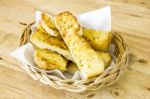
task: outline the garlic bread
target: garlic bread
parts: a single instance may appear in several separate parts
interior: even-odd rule
[[[41,24],[43,28],[44,28],[46,32],[50,34],[52,36],[60,36],[60,35],[57,28],[56,28],[55,24],[53,20],[53,17],[45,13],[42,13],[41,16]]]
[[[111,42],[112,38],[112,33],[111,32],[99,31],[94,30],[86,28],[83,28],[83,36],[91,45],[94,49],[101,51],[107,51]]]
[[[74,60],[82,74],[85,79],[87,79],[96,76],[100,74],[104,71],[104,61],[99,56],[96,52],[84,38],[79,35],[81,31],[81,28],[77,21],[77,19],[69,12],[65,12],[61,13],[56,16],[55,17],[55,22],[56,26],[58,29],[61,35],[64,40],[64,41],[68,47]]]
[[[66,68],[68,60],[62,56],[56,53],[49,50],[43,49],[36,49],[34,55],[34,60],[38,67],[42,69],[48,70],[57,69],[64,71],[66,71]]]
[[[110,54],[106,52],[97,51],[97,53],[104,61],[105,68],[106,68],[110,65],[112,58]]]
[[[40,26],[38,26],[38,28],[36,32],[31,34],[30,41],[36,46],[42,49],[47,49],[58,53],[62,55],[68,59],[74,62],[74,61],[65,43],[64,43],[62,38],[58,37],[54,37],[43,31],[45,30]]]
[[[97,51],[97,53],[104,61],[105,68],[106,68],[110,65],[112,58],[110,54],[106,52],[103,52]],[[67,70],[68,72],[73,74],[77,71],[79,70],[76,64],[72,62],[69,62],[67,66]]]

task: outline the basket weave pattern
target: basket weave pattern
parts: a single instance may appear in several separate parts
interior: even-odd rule
[[[113,84],[120,76],[125,70],[128,64],[128,50],[126,45],[122,37],[118,34],[113,32],[113,43],[115,46],[114,56],[116,57],[115,62],[116,63],[112,66],[107,68],[102,74],[97,77],[86,80],[78,80],[66,79],[68,80],[61,79],[55,76],[48,74],[45,72],[41,70],[40,71],[28,65],[24,64],[23,63],[22,67],[34,80],[38,80],[45,84],[47,84],[54,88],[59,89],[61,89],[73,92],[82,92],[88,90],[97,90],[103,87]],[[29,39],[31,32],[30,26],[31,27],[33,23],[32,23],[27,26],[22,35],[20,41],[20,47],[30,41],[29,40]]]

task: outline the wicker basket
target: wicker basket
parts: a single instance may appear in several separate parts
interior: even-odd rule
[[[123,39],[119,34],[115,33],[113,33],[113,42],[115,46],[114,56],[116,57],[116,61],[114,65],[106,69],[102,74],[95,78],[93,78],[86,80],[78,80],[66,79],[68,80],[61,79],[55,76],[48,74],[47,73],[43,71],[39,71],[32,67],[28,65],[23,64],[23,69],[25,69],[30,76],[35,80],[38,80],[45,84],[47,84],[54,88],[58,89],[65,90],[73,92],[83,92],[87,90],[97,90],[103,87],[113,84],[120,76],[125,70],[128,64],[128,50],[126,45]],[[22,35],[20,41],[20,46],[24,45],[25,44],[29,41],[29,36],[30,38],[31,31],[30,27],[31,27],[33,23],[32,23],[27,26]]]

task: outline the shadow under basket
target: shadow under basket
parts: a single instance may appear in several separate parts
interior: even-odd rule
[[[112,65],[114,66],[109,67],[100,75],[94,78],[88,79],[77,80],[67,79],[62,79],[50,74],[47,74],[47,73],[43,71],[39,71],[31,66],[23,64],[22,65],[23,69],[25,69],[30,76],[35,80],[38,80],[45,84],[46,84],[56,89],[65,90],[73,92],[77,92],[80,93],[89,90],[97,90],[101,88],[112,84],[117,81],[117,80],[120,76],[125,70],[128,64],[128,49],[123,39],[119,34],[112,32],[113,36],[113,40],[112,42],[115,46],[115,50],[113,54],[116,58],[115,60],[115,64]],[[28,42],[29,42],[29,38],[31,34],[31,27],[33,24],[34,23],[30,23],[25,29],[20,39],[20,47]]]

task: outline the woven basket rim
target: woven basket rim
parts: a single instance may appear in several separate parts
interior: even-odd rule
[[[128,53],[129,51],[126,44],[123,39],[122,36],[115,32],[112,32],[113,36],[113,43],[114,43],[116,47],[115,49],[115,53],[113,53],[117,56],[116,60],[116,64],[114,66],[110,67],[107,68],[102,74],[97,77],[89,79],[79,80],[72,80],[70,79],[64,80],[52,75],[48,75],[47,73],[43,71],[39,71],[34,68],[31,66],[24,64],[22,66],[23,69],[27,71],[27,72],[34,80],[38,80],[45,84],[47,84],[54,88],[58,89],[65,90],[73,92],[83,92],[87,90],[97,90],[101,88],[112,84],[117,81],[117,80],[120,76],[125,70],[128,64]],[[25,44],[29,41],[29,38],[31,34],[31,30],[30,28],[34,23],[34,22],[28,25],[27,26],[23,32],[23,33],[20,39],[20,46],[24,45]]]

